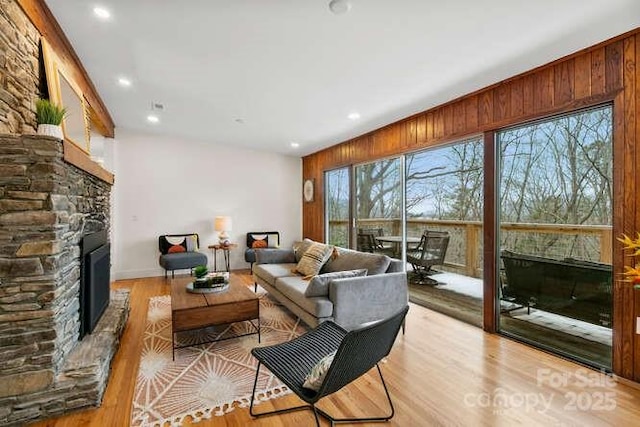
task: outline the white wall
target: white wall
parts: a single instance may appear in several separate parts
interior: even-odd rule
[[[92,130],[90,138],[90,155],[91,159],[99,163],[103,168],[112,173],[115,173],[115,165],[116,157],[117,141],[112,138],[105,137],[98,133]],[[115,234],[115,224],[116,220],[115,213],[115,187],[112,187],[110,194],[110,223],[109,238],[111,245],[111,266],[110,277],[113,281],[115,276],[115,267],[117,255],[114,250],[117,242],[117,237]]]
[[[232,217],[233,229],[230,233],[231,240],[239,246],[231,251],[231,269],[242,269],[250,266],[244,261],[245,233],[252,231],[280,230],[282,247],[290,247],[292,242],[302,237],[302,212],[301,189],[302,163],[300,158],[192,140],[153,135],[118,129],[116,155],[114,215],[115,241],[113,250],[114,279],[120,279],[163,275],[164,271],[159,267],[157,241],[159,235],[196,232],[200,235],[201,251],[207,254],[211,267],[212,255],[207,246],[219,241],[212,225],[216,215],[228,215]],[[222,257],[218,252],[218,269]]]

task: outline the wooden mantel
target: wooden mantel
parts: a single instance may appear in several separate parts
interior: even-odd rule
[[[94,176],[102,180],[111,185],[114,185],[114,175],[105,169],[99,164],[91,159],[87,154],[74,144],[67,140],[63,140],[63,157],[65,161]]]

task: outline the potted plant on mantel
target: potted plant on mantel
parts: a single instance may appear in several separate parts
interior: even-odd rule
[[[63,139],[63,135],[61,127],[61,123],[66,114],[66,109],[51,102],[47,99],[40,99],[36,101],[36,119],[38,124],[37,133],[41,135],[53,136],[60,139]]]

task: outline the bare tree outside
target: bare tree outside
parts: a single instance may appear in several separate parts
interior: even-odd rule
[[[421,152],[407,156],[407,216],[414,218],[469,220],[478,221],[482,219],[483,211],[483,149],[482,140],[477,138]]]
[[[500,223],[564,224],[569,225],[595,225],[610,226],[612,218],[612,111],[610,107],[589,110],[505,131],[498,133],[500,155]],[[502,232],[501,243],[503,249],[543,256],[560,257],[572,257],[599,261],[602,257],[600,251],[601,243],[598,236],[578,233],[566,234]]]
[[[348,236],[349,215],[350,193],[349,168],[342,168],[326,172],[325,177],[325,190],[327,195],[326,202],[326,214],[328,221],[328,230],[327,243],[343,247],[349,247]]]
[[[501,223],[527,224],[611,225],[612,211],[612,108],[605,106],[502,131],[497,134],[499,157],[499,210]],[[359,221],[379,222],[387,233],[397,233],[400,228],[402,191],[406,191],[407,230],[409,235],[420,235],[423,228],[419,219],[452,220],[482,222],[484,208],[483,185],[484,176],[483,139],[476,138],[453,144],[406,155],[406,190],[401,188],[400,159],[386,159],[353,168],[356,187],[354,216]],[[502,248],[542,256],[571,257],[598,260],[602,257],[600,237],[596,234],[536,232],[529,230],[525,232],[502,232],[500,244]],[[330,221],[344,221],[343,229],[335,240],[347,245],[347,221],[349,217],[349,191],[348,169],[344,168],[327,173],[328,217]],[[459,229],[460,239],[464,245],[463,229]]]

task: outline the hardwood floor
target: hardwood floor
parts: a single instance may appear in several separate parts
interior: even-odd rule
[[[499,336],[487,334],[480,329],[413,304],[407,318],[406,336],[400,335],[388,359],[381,367],[395,406],[395,417],[386,425],[401,426],[449,426],[544,425],[581,426],[612,425],[621,426],[640,425],[640,385],[621,381]],[[113,362],[111,378],[101,407],[41,422],[36,426],[121,426],[129,424],[131,408],[149,297],[171,293],[168,282],[160,277],[115,282],[113,288],[131,288],[131,313],[121,346]],[[384,394],[374,369],[346,388],[321,402],[319,406],[338,417],[375,415],[386,409]],[[237,408],[229,414],[200,422],[198,426],[291,426],[314,425],[311,412],[300,412],[253,420],[245,408]],[[299,404],[297,397],[290,396],[266,402],[257,408],[263,411]],[[248,284],[252,283],[248,271],[235,272]]]

